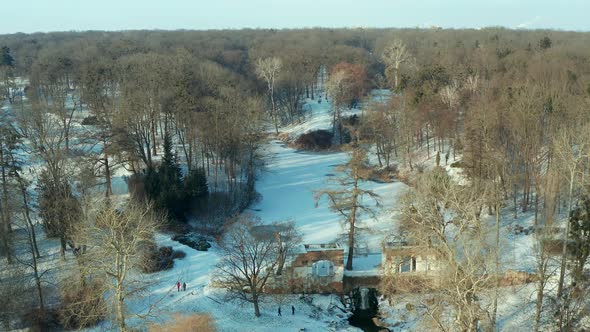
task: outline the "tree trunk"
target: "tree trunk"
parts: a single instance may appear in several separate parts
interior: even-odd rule
[[[543,300],[544,296],[545,271],[543,264],[544,264],[544,255],[545,254],[541,253],[541,267],[538,273],[538,280],[536,301],[535,316],[534,327],[533,331],[537,332],[539,331]],[[543,250],[542,248],[539,250]]]
[[[429,129],[427,124],[426,129],[426,135],[427,151],[427,158],[430,158],[430,144]]]
[[[156,115],[152,115],[151,124],[151,136],[153,145],[152,146],[152,156],[156,156],[157,154],[156,134],[155,132],[156,130],[156,126],[154,116]],[[149,155],[149,150],[148,153]]]
[[[259,305],[258,296],[255,289],[253,289],[253,303],[256,317],[260,317],[261,314],[260,313]]]
[[[497,201],[495,205],[496,229],[496,244],[495,263],[495,267],[496,271],[494,296],[493,302],[492,317],[492,331],[496,331],[497,304],[498,300],[499,276],[500,271],[499,270],[499,258],[500,254],[499,252],[500,248],[499,243],[500,245],[500,210],[501,204]],[[496,188],[496,192],[495,195],[498,195],[499,188]],[[499,196],[495,199],[499,200]]]
[[[13,256],[11,238],[10,221],[8,199],[8,194],[6,172],[4,158],[4,154],[3,145],[4,144],[0,143],[0,159],[2,174],[2,202],[1,209],[2,227],[1,231],[2,243],[3,254],[6,255],[8,263],[11,264],[13,263]]]
[[[121,331],[127,331],[126,322],[125,323],[124,305],[124,301],[122,293],[122,288],[121,290],[120,285],[118,285],[116,292],[117,292],[116,297],[117,295],[117,323]]]
[[[124,332],[128,330],[127,329],[125,320],[124,299],[123,280],[124,268],[125,270],[122,254],[117,253],[115,258],[116,274],[116,287],[115,291],[116,303],[116,320],[119,327],[120,331]]]
[[[27,196],[26,189],[20,180],[20,177],[17,175],[19,182],[20,187],[23,200],[24,210],[23,214],[24,214],[27,224],[30,229],[30,233],[33,249],[35,254],[37,258],[41,258],[39,251],[36,238],[36,233],[32,221],[30,217],[30,206],[28,202]]]
[[[67,123],[65,117],[62,121],[62,124],[64,128],[65,146],[66,153],[69,152],[69,131],[67,127]]]
[[[395,66],[394,82],[395,88],[394,86],[395,91],[398,91],[399,85],[398,70],[398,66]]]
[[[60,230],[60,255],[63,260],[65,260],[66,242],[64,235],[62,230]]]
[[[569,228],[570,230],[569,214],[572,210],[573,190],[575,175],[575,169],[570,171],[570,183],[568,197],[568,209],[567,211],[568,217],[566,220],[566,226],[564,232],[564,241],[562,247],[562,255],[561,259],[559,280],[557,294],[558,301],[560,304],[559,312],[560,312],[559,318],[559,322],[560,330],[564,329],[563,328],[563,299],[563,290],[565,274],[566,265],[567,249],[567,245],[569,238]]]
[[[278,250],[278,255],[277,268],[276,275],[281,275],[284,266],[285,260],[285,255],[282,241],[280,233],[276,234]]]
[[[348,237],[348,254],[346,266],[346,270],[353,270],[354,243],[355,237],[355,228],[356,216],[358,193],[357,189],[358,187],[358,178],[355,174],[352,197],[352,206],[350,218],[350,225]]]
[[[560,274],[557,294],[558,298],[562,296],[565,273],[566,262],[567,252],[567,244],[569,237],[569,217],[566,221],[566,225],[564,233],[564,241],[562,247],[562,253],[560,269]],[[575,176],[574,170],[570,174],[570,183],[568,195],[568,216],[572,209],[573,191],[573,183]]]
[[[278,115],[276,109],[274,97],[274,82],[270,84],[270,91],[271,105],[272,109],[271,111],[274,116],[274,119],[275,131],[277,135],[279,134],[278,127]]]
[[[29,235],[29,243],[31,251],[32,259],[33,274],[35,282],[39,300],[39,307],[41,311],[44,311],[44,302],[43,293],[41,285],[41,278],[39,274],[37,260],[37,258],[34,252],[34,250],[31,237]],[[30,228],[29,231],[30,233]]]
[[[104,163],[105,171],[105,176],[106,188],[105,195],[108,199],[112,194],[112,189],[111,172],[109,162],[108,155],[105,151]]]

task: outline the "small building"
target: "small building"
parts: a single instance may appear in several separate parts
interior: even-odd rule
[[[412,275],[410,274],[421,275],[434,275],[440,268],[440,264],[436,257],[435,251],[431,248],[415,244],[403,237],[392,237],[387,239],[383,243],[382,265],[383,271]]]
[[[344,250],[340,244],[336,243],[329,243],[327,244],[306,244],[302,245],[289,262],[286,262],[282,275],[273,275],[264,290],[270,293],[323,293],[342,294],[343,290],[344,260]]]

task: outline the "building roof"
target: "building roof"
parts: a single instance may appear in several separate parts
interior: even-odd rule
[[[304,244],[304,247],[306,252],[315,251],[319,251],[340,250],[344,250],[340,244],[338,243],[327,243],[323,244]]]

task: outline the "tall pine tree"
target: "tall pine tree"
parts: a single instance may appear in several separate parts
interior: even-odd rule
[[[182,197],[182,177],[181,170],[177,162],[177,159],[173,151],[172,140],[169,134],[165,134],[163,148],[164,152],[158,172],[159,184],[160,184],[159,188],[158,199],[156,199],[156,204],[167,211],[170,217],[178,221],[184,221],[185,218],[184,213],[185,210]]]

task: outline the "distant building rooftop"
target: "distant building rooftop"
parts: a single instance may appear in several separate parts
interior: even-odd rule
[[[324,244],[304,244],[304,247],[307,252],[313,251],[317,251],[338,250],[343,250],[342,246],[338,243],[328,243]]]

